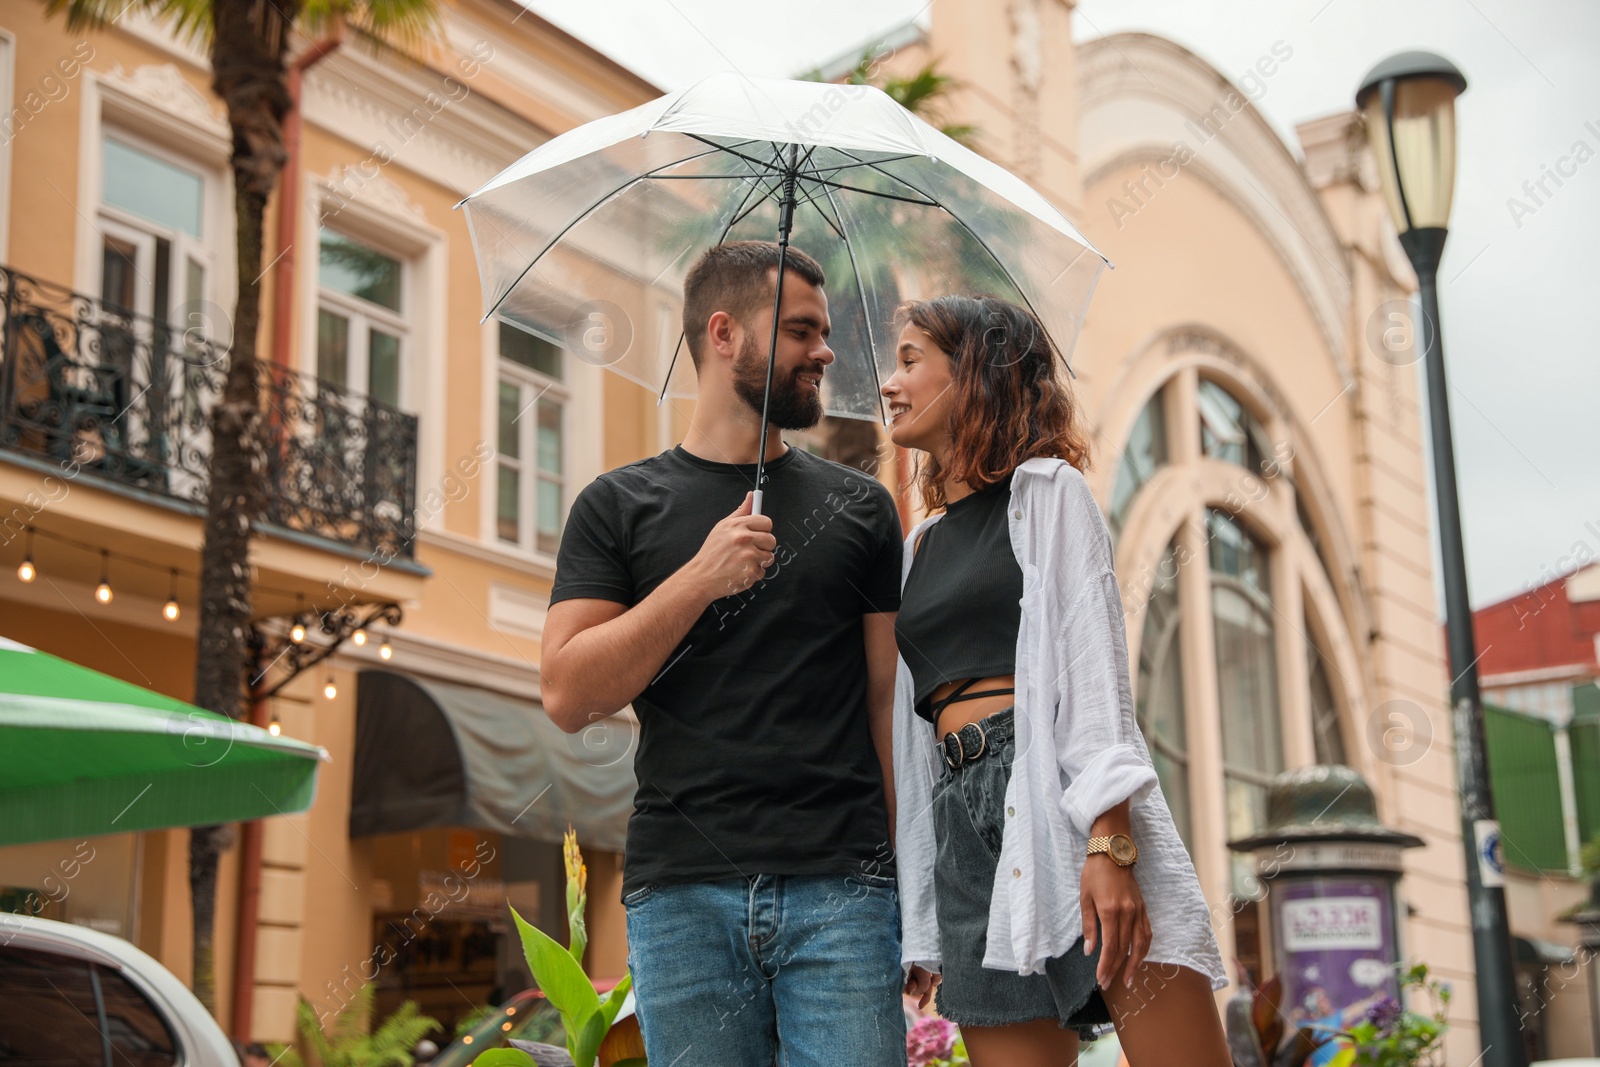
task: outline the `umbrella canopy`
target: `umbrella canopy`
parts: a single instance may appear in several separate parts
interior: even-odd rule
[[[323,749],[217,715],[0,637],[0,845],[180,826],[213,824],[304,811],[314,800],[318,763],[329,758]]]
[[[671,310],[681,299],[684,277],[701,251],[722,241],[787,237],[825,267],[835,361],[826,371],[821,399],[828,414],[887,421],[878,388],[893,369],[892,315],[900,301],[956,293],[997,295],[1032,308],[1066,358],[1105,260],[1059,210],[1022,180],[931,127],[874,87],[749,78],[724,72],[629,111],[587,123],[540,146],[463,200],[480,272],[487,315],[533,332],[561,337],[578,358],[602,365],[666,396],[694,396],[695,384]]]

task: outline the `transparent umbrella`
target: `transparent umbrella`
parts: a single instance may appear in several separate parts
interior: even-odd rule
[[[701,251],[727,240],[764,239],[804,250],[825,267],[835,359],[823,378],[822,404],[830,415],[887,421],[879,387],[894,365],[890,320],[900,301],[955,293],[995,295],[1029,306],[1067,359],[1105,259],[1051,203],[1016,176],[937,131],[873,87],[750,78],[725,72],[636,108],[586,124],[541,145],[459,203],[468,218],[488,317],[562,341],[577,357],[620,374],[665,398],[695,394],[676,314],[685,275]]]

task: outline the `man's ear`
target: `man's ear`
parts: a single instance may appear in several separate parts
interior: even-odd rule
[[[721,358],[732,360],[739,349],[741,326],[732,315],[724,311],[716,311],[709,317],[707,325],[707,350]]]

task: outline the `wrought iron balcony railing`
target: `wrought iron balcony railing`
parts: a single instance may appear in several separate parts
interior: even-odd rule
[[[0,353],[0,449],[59,464],[64,471],[202,506],[207,495],[212,409],[222,396],[230,354],[201,335],[0,266],[0,292],[4,316]],[[417,448],[417,418],[324,381],[258,361],[263,406],[262,431],[268,477],[265,523],[392,557],[412,558]]]

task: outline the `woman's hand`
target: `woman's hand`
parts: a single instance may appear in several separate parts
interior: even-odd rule
[[[1098,853],[1087,858],[1081,877],[1080,898],[1086,955],[1093,952],[1097,941],[1096,918],[1103,940],[1095,979],[1102,989],[1108,988],[1121,969],[1124,984],[1131,987],[1133,976],[1149,949],[1152,933],[1143,896],[1131,868],[1119,866],[1106,854]]]
[[[918,997],[918,1009],[923,1011],[933,997],[934,992],[940,981],[940,976],[914,964],[910,969],[904,988],[904,994]]]

